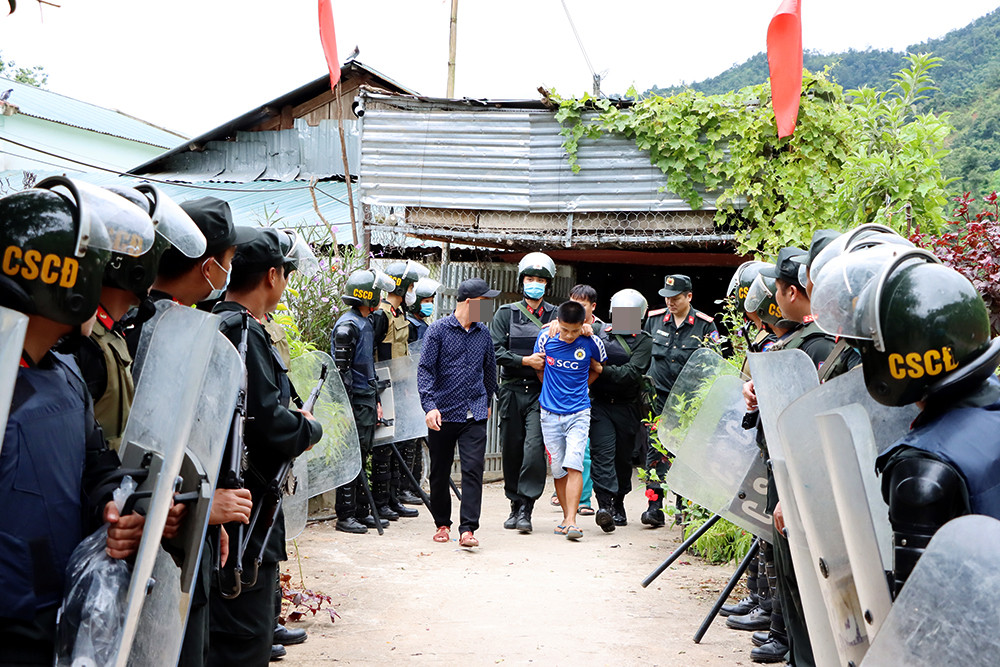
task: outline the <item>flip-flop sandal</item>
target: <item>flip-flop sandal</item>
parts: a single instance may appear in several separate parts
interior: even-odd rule
[[[566,538],[570,540],[576,540],[580,539],[584,535],[581,529],[574,525],[566,526]]]
[[[555,493],[554,492],[550,498],[550,505],[553,506],[558,507],[560,506],[560,502],[557,494]]]
[[[560,535],[564,535],[564,537],[567,533],[567,527],[563,525],[557,525],[557,526],[554,530],[554,534]]]
[[[450,528],[443,526],[438,528],[432,539],[436,542],[441,543],[445,543],[450,541]]]
[[[578,514],[584,516],[593,516],[596,511],[589,506],[581,505],[578,509]]]

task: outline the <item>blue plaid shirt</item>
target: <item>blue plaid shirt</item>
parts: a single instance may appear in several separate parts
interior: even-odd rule
[[[418,370],[418,386],[422,407],[425,413],[438,408],[445,422],[465,422],[470,411],[474,420],[486,420],[488,407],[497,388],[495,352],[489,329],[482,323],[473,323],[468,332],[453,314],[431,324],[424,335]]]

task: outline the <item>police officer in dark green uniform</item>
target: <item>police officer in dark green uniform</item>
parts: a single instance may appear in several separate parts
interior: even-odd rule
[[[694,351],[705,344],[706,340],[718,341],[718,331],[712,317],[692,307],[692,281],[688,276],[680,274],[666,276],[664,286],[658,293],[666,300],[666,308],[650,311],[643,328],[652,338],[652,360],[649,373],[653,380],[656,392],[654,415],[660,415],[673,383]],[[663,526],[666,522],[662,511],[663,491],[659,482],[649,481],[647,485],[649,504],[647,510],[641,516],[641,523],[654,528]],[[654,469],[661,480],[668,469],[667,458],[654,448],[650,447],[647,456],[647,468]]]
[[[591,473],[599,508],[595,516],[596,523],[606,532],[613,532],[616,526],[628,524],[623,502],[631,487],[632,474],[631,455],[637,432],[642,426],[641,402],[642,380],[650,364],[652,345],[651,335],[641,329],[640,322],[648,308],[647,300],[635,289],[625,289],[614,294],[610,300],[611,324],[595,323],[595,334],[603,340],[608,358],[591,387],[591,420],[590,433]]]
[[[510,514],[503,524],[505,529],[516,529],[522,533],[531,533],[531,520],[534,503],[544,490],[546,471],[545,450],[541,432],[539,399],[542,388],[536,373],[544,367],[544,355],[534,353],[534,346],[542,327],[555,317],[556,308],[543,299],[555,278],[556,270],[553,260],[543,253],[535,252],[522,257],[518,267],[518,287],[524,296],[523,300],[499,308],[489,326],[502,381],[497,394],[505,494],[511,504]]]
[[[289,408],[291,390],[286,368],[261,322],[278,305],[288,281],[285,258],[278,231],[273,229],[256,229],[252,240],[239,246],[233,258],[231,278],[226,298],[213,309],[223,319],[220,329],[235,346],[240,342],[244,312],[250,314],[246,360],[247,380],[247,416],[244,437],[247,454],[247,468],[244,478],[245,486],[251,493],[255,509],[264,500],[268,486],[284,462],[301,454],[322,438],[322,427],[310,414]],[[246,552],[252,559],[265,546],[255,585],[245,585],[236,599],[224,599],[218,586],[213,586],[209,608],[211,633],[209,647],[209,665],[266,665],[271,655],[274,624],[274,585],[279,561],[286,560],[282,514],[279,510],[267,543],[263,544],[264,532],[259,530],[250,535]]]

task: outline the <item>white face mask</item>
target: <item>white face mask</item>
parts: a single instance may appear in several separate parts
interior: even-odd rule
[[[412,307],[416,302],[416,296],[415,291],[411,290],[405,294],[404,300],[407,307]]]
[[[226,276],[224,284],[221,288],[216,288],[209,278],[206,276],[205,278],[212,289],[212,291],[205,300],[215,300],[221,298],[228,286],[230,279],[231,269],[227,271],[213,256],[203,263],[202,268],[209,261],[213,261],[220,269],[224,271]]]

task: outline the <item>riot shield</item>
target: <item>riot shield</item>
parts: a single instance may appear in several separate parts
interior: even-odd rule
[[[916,408],[891,408],[875,402],[866,390],[862,368],[832,379],[796,400],[783,411],[778,421],[778,436],[789,475],[790,491],[799,509],[803,530],[812,558],[812,570],[797,573],[799,581],[810,576],[815,578],[829,615],[829,623],[842,664],[858,663],[868,649],[869,630],[856,586],[844,532],[857,530],[858,534],[875,535],[876,517],[885,517],[887,510],[881,498],[874,473],[875,438],[887,439],[891,443],[906,433],[909,424],[916,415]],[[843,464],[835,460],[829,467],[817,464],[826,460],[822,441],[834,439],[843,444],[845,438],[852,448],[843,454],[846,464],[854,465],[869,478],[867,485],[862,482],[863,495],[852,500],[868,510],[854,515],[857,525],[846,524],[838,509],[831,477],[831,470]],[[816,416],[848,404],[858,404],[861,413],[854,412],[858,422],[854,430],[860,436],[854,440],[850,431],[834,430],[820,433]],[[883,577],[880,599],[878,589],[866,592],[870,616],[887,604],[888,589]],[[873,580],[883,572],[881,557],[860,565],[865,571],[866,580]],[[887,530],[868,551],[877,551],[878,540],[888,547],[890,536]],[[869,426],[867,438],[863,437],[863,429],[869,423],[878,424],[878,435],[874,435]],[[783,503],[788,493],[780,496]]]
[[[350,402],[333,360],[329,355],[321,351],[312,351],[292,359],[288,375],[292,383],[301,392],[307,392],[317,383],[321,368],[325,363],[329,370],[326,381],[314,408],[313,415],[323,425],[323,438],[299,458],[307,460],[307,487],[309,496],[315,496],[342,486],[356,477],[361,468],[361,458],[359,440]]]
[[[781,453],[781,444],[776,432],[779,417],[786,407],[803,394],[819,386],[817,367],[803,351],[796,349],[748,354],[748,362],[758,402],[761,426],[764,430],[768,445],[769,454],[773,458]]]
[[[944,664],[968,667],[984,667],[995,665],[1000,651],[1000,612],[996,594],[1000,587],[1000,574],[996,566],[997,554],[1000,550],[1000,522],[988,516],[971,515],[955,519],[937,531],[907,581],[863,662],[861,667],[877,667],[883,665],[905,665],[909,667],[937,667]]]
[[[764,513],[766,505],[766,475],[754,431],[741,428],[746,406],[742,397],[743,379],[724,374],[710,384],[664,482],[676,493],[729,520],[757,536],[769,540],[771,533],[770,517]],[[763,470],[765,485],[754,482]]]
[[[23,348],[23,344],[28,320],[27,316],[19,312],[0,306],[0,428],[4,433],[12,399]],[[4,437],[0,434],[0,448]]]
[[[161,299],[154,302],[155,312],[142,326],[136,351],[131,368],[134,382],[138,384],[140,378],[151,339],[155,330],[156,325],[163,313],[172,308],[179,305],[170,299]]]
[[[285,496],[282,506],[284,520],[286,541],[294,540],[301,534],[305,527],[308,517],[308,502],[309,498],[308,477],[308,461],[306,456],[298,456],[293,463],[292,476],[294,483],[291,493]]]
[[[243,368],[236,350],[218,331],[219,317],[188,308],[169,308],[162,314],[152,334],[120,451],[124,468],[148,470],[135,495],[137,507],[145,513],[145,528],[134,564],[116,666],[174,664],[178,658],[190,603],[191,586],[196,573],[207,524],[208,506],[217,474]],[[175,492],[193,491],[183,531],[164,548],[161,544],[161,536]]]
[[[376,428],[374,445],[378,446],[401,442],[427,436],[427,428],[417,386],[417,369],[420,356],[407,356],[376,363],[384,423],[380,423]]]
[[[884,574],[885,566],[891,563],[890,556],[880,552],[880,546],[891,539],[878,539],[883,535],[889,537],[888,513],[884,511],[877,515],[869,509],[870,503],[859,503],[856,499],[868,496],[875,481],[874,466],[863,468],[859,460],[865,450],[875,451],[874,440],[867,411],[857,403],[817,416],[818,430],[832,487],[833,496],[861,610],[869,629],[869,637],[876,636],[892,604],[890,591]],[[880,522],[886,523],[878,529],[874,526]]]
[[[697,413],[699,405],[715,380],[721,376],[740,376],[739,370],[710,348],[700,348],[693,353],[676,379],[664,403],[657,430],[660,442],[666,450],[673,454],[678,454],[693,417]]]
[[[418,357],[422,349],[423,339],[419,339],[421,340],[414,341],[408,344],[408,350],[409,356],[414,357]]]
[[[789,493],[790,485],[786,461],[772,456],[771,462],[773,478],[779,492],[781,510],[784,521],[789,550],[797,580],[802,604],[814,659],[816,665],[839,665],[838,653],[833,635],[828,621],[827,612],[817,579],[800,573],[812,573],[813,557],[809,549],[803,529],[801,513],[793,495]]]

